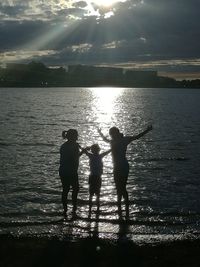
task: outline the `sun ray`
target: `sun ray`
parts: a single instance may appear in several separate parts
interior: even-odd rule
[[[75,20],[73,20],[67,24],[61,22],[51,26],[49,28],[46,32],[42,31],[34,38],[22,46],[16,48],[16,50],[31,50],[35,51],[38,50],[47,49],[48,46],[52,47],[56,47],[56,43],[60,42],[74,31],[78,26],[80,22]]]

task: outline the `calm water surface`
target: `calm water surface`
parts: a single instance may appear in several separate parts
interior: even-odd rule
[[[200,230],[200,124],[199,116],[200,112],[200,90],[184,89],[135,89],[111,88],[0,88],[0,233],[55,235],[65,236],[67,234],[75,238],[95,235],[112,239],[125,238],[140,242],[148,242],[180,238],[195,238],[199,236]],[[128,148],[127,154],[130,164],[130,173],[128,183],[128,190],[130,197],[130,218],[127,223],[118,221],[116,201],[116,193],[113,181],[111,156],[104,157],[104,173],[102,177],[101,205],[98,219],[95,205],[92,212],[92,220],[88,220],[88,159],[84,154],[80,160],[79,176],[80,184],[79,203],[76,220],[63,222],[62,217],[61,192],[61,183],[58,175],[59,159],[59,148],[62,143],[61,132],[70,128],[76,128],[79,133],[79,143],[84,147],[98,142],[102,152],[109,149],[109,145],[103,142],[96,130],[99,126],[106,136],[110,127],[116,125],[126,135],[136,134],[143,130],[148,124],[153,124],[153,131],[139,140],[133,142]]]

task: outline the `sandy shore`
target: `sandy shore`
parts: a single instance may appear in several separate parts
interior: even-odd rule
[[[17,266],[21,267],[26,266],[32,267],[33,266],[54,266],[58,267],[69,266],[77,267],[82,266],[108,267],[117,266],[126,266],[149,267],[154,266],[171,267],[175,266],[186,267],[200,267],[200,240],[192,241],[176,241],[162,244],[152,245],[137,245],[131,241],[118,242],[118,241],[103,240],[96,238],[89,238],[81,239],[77,241],[61,240],[57,238],[37,237],[18,237],[18,238],[8,235],[0,235],[0,266],[4,267]]]

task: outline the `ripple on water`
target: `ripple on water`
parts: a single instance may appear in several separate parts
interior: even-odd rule
[[[186,91],[152,89],[80,88],[48,88],[31,90],[22,88],[4,90],[0,102],[0,118],[1,122],[0,129],[0,207],[1,211],[0,218],[1,232],[40,233],[85,236],[96,234],[103,237],[118,238],[124,235],[131,239],[149,240],[159,236],[164,239],[180,236],[184,233],[198,233],[200,220],[200,192],[199,179],[200,167],[199,163],[200,139],[199,130],[200,93],[192,90]],[[95,202],[90,219],[88,212],[88,179],[89,169],[87,156],[83,155],[80,159],[79,177],[80,181],[79,203],[76,220],[72,222],[71,201],[69,208],[69,221],[62,222],[61,185],[58,175],[59,159],[59,149],[62,142],[61,131],[71,128],[77,128],[79,133],[79,142],[83,147],[95,143],[99,143],[102,152],[109,149],[109,145],[103,142],[97,131],[97,127],[101,128],[104,134],[108,136],[108,129],[115,124],[125,135],[136,134],[145,128],[149,123],[153,123],[153,131],[145,137],[132,143],[128,148],[127,154],[130,164],[130,173],[127,186],[130,198],[130,219],[125,223],[125,213],[123,205],[123,220],[119,221],[116,193],[112,171],[112,160],[110,155],[104,158],[104,173],[102,177],[101,204],[99,217],[97,216]]]

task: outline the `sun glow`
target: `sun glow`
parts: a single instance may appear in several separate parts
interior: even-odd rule
[[[87,7],[85,8],[88,12],[89,13],[85,16],[96,16],[98,20],[99,19],[102,18],[107,19],[115,15],[116,7],[117,4],[122,3],[128,1],[126,0],[86,0],[87,4]]]
[[[104,7],[108,7],[112,6],[118,2],[122,2],[123,1],[115,0],[94,0],[91,2],[98,6]]]

